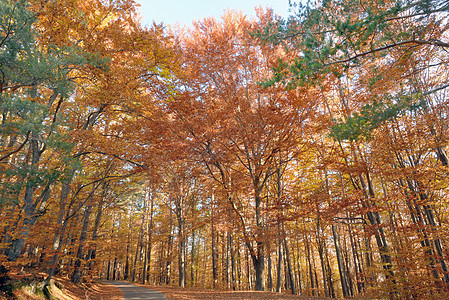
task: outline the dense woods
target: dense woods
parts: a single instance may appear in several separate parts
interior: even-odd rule
[[[67,276],[75,283],[101,279],[224,290],[263,290],[332,298],[355,297],[434,299],[449,297],[449,248],[448,158],[446,150],[449,137],[449,3],[442,0],[322,0],[310,5],[292,4],[292,17],[282,20],[270,9],[256,8],[257,18],[230,11],[220,19],[208,18],[194,23],[190,28],[172,28],[159,24],[143,28],[139,21],[137,4],[132,0],[105,1],[101,0],[1,0],[0,9],[0,261],[2,274],[8,269],[46,275],[47,283],[54,276]]]

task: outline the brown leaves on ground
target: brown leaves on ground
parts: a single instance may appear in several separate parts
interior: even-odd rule
[[[175,287],[146,285],[145,287],[162,292],[166,295],[168,299],[185,300],[210,300],[208,299],[225,300],[231,299],[235,300],[256,299],[312,299],[309,297],[295,295],[262,291],[222,291],[188,287],[186,288],[181,288]]]
[[[68,279],[64,279],[58,278],[57,281],[63,286],[62,293],[63,294],[59,297],[54,290],[52,290],[57,298],[63,300],[76,300],[80,299],[101,300],[123,300],[123,293],[121,290],[114,286],[98,282],[91,283],[87,284],[79,285],[73,283]]]
[[[118,288],[114,286],[99,282],[94,282],[82,284],[75,284],[65,277],[58,277],[52,280],[50,286],[52,296],[59,300],[82,300],[86,299],[93,300],[123,300],[123,292]],[[14,291],[15,296],[19,299],[26,300],[39,300],[46,299],[42,293],[36,292],[36,288],[43,285],[44,274],[37,274],[25,273],[27,274],[11,273],[13,281],[20,282],[30,281],[30,283],[25,285],[21,288]],[[0,295],[0,300],[8,299]],[[33,277],[33,281],[29,279]]]
[[[95,283],[90,287],[89,292],[89,298],[92,300],[101,300],[105,299],[110,300],[119,300],[123,299],[123,292],[118,288],[114,286],[108,284],[100,283]]]

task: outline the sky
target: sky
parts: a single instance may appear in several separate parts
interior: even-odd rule
[[[255,16],[255,7],[262,6],[263,8],[268,7],[272,8],[275,13],[285,18],[289,15],[289,0],[137,0],[141,5],[142,25],[150,25],[154,22],[174,25],[176,24],[191,27],[193,20],[201,20],[207,17],[212,17],[219,19],[227,9],[239,10],[248,15]]]

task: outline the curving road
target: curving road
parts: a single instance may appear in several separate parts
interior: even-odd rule
[[[145,299],[154,300],[166,300],[167,298],[163,293],[145,288],[133,285],[127,282],[119,281],[105,281],[105,283],[113,285],[117,287],[123,291],[125,300],[141,300]]]

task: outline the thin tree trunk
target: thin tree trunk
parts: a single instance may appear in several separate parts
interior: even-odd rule
[[[349,253],[346,240],[346,234],[343,238],[344,260],[346,268],[348,279],[348,283],[350,290],[351,296],[355,295],[354,294],[353,284],[352,275],[350,271],[351,269],[349,255]]]
[[[27,180],[24,195],[24,202],[20,217],[23,217],[24,219],[20,228],[16,229],[18,231],[13,239],[6,231],[7,237],[4,239],[9,242],[9,246],[4,251],[9,262],[10,261],[16,261],[23,249],[25,241],[28,237],[32,227],[37,221],[50,195],[51,181],[48,181],[42,189],[40,196],[34,199],[37,184],[31,180]],[[30,153],[31,157],[29,167],[33,167],[38,168],[39,161],[43,152],[40,148],[39,136],[35,132],[31,133],[30,148]]]
[[[283,264],[282,266],[283,258],[283,247],[281,239],[279,239],[278,246],[278,254],[277,273],[276,292],[279,293],[282,291],[282,274]]]
[[[71,279],[71,281],[78,284],[81,278],[81,261],[83,257],[83,250],[85,242],[87,238],[87,232],[89,220],[92,209],[92,204],[89,204],[85,210],[84,215],[84,219],[81,233],[80,235],[79,244],[76,257],[75,266]]]
[[[261,192],[261,188],[262,188],[257,180],[254,180],[255,200],[256,225],[258,233],[256,236],[256,250],[251,254],[256,276],[255,281],[255,291],[262,291],[266,288],[264,287],[265,283],[264,272],[265,270],[265,259],[264,255],[265,249],[265,244],[263,234],[264,230],[262,217],[261,214],[262,210],[261,203],[262,205]]]
[[[143,221],[144,217],[142,217],[142,223],[139,231],[139,235],[138,242],[136,246],[136,249],[134,257],[132,275],[132,282],[135,282],[136,278],[137,266],[137,261],[140,260],[139,252],[142,250],[143,246],[144,227],[144,223]]]
[[[332,225],[332,230],[334,242],[335,249],[339,271],[341,284],[344,298],[345,297],[350,297],[350,292],[348,280],[347,276],[347,272],[345,266],[343,257],[341,253],[340,239],[335,225]]]
[[[245,253],[246,263],[247,278],[248,282],[248,289],[250,289],[251,290],[253,286],[253,283],[250,265],[249,260],[249,256],[250,256],[248,252],[250,251],[247,248],[246,250],[246,255]]]
[[[107,270],[107,277],[106,277],[108,281],[111,279],[110,276],[111,265],[111,261],[109,260],[108,259]]]
[[[290,283],[290,287],[292,294],[296,295],[296,288],[294,278],[293,271],[290,254],[288,242],[285,236],[284,238],[284,246],[286,259],[288,272],[288,275]]]
[[[94,227],[92,235],[92,240],[93,244],[91,249],[89,249],[87,257],[87,259],[89,262],[89,269],[93,269],[94,264],[95,263],[90,260],[94,260],[96,257],[96,248],[97,246],[95,242],[97,240],[98,236],[98,232],[103,212],[103,204],[104,198],[101,198],[98,204],[97,213],[95,218]]]
[[[225,258],[225,270],[226,288],[229,289],[230,289],[230,269],[230,244],[229,231],[227,231],[226,234],[226,238],[224,242],[226,241],[225,252],[226,253]]]
[[[300,258],[299,256],[301,251],[300,252],[299,242],[300,241],[296,240],[297,261],[298,277],[298,284],[300,292],[301,295],[302,293],[302,282]],[[298,222],[296,222],[297,232],[298,230]]]
[[[120,279],[116,276],[118,275],[117,272],[117,257],[114,258],[113,269],[113,280],[117,280]]]
[[[129,257],[130,243],[129,238],[126,247],[126,258],[124,274],[124,280],[128,280],[129,276]]]
[[[351,225],[352,224],[348,223],[348,230],[351,248],[353,256],[353,261],[354,265],[355,275],[357,283],[357,289],[359,294],[361,294],[363,290],[363,283],[361,277],[360,279],[360,274],[362,273],[359,261],[358,250],[354,240]]]
[[[191,257],[190,268],[190,284],[193,288],[195,281],[194,267],[195,263],[195,230],[192,230],[191,247],[191,254],[190,259]]]
[[[185,267],[185,256],[186,246],[186,242],[184,237],[181,237],[180,243],[179,246],[178,258],[179,276],[179,286],[183,288],[185,287],[186,279],[185,274],[186,276]],[[179,236],[181,236],[181,233],[179,233]]]
[[[171,263],[172,263],[171,259],[171,255],[173,244],[173,237],[172,232],[173,228],[172,217],[172,213],[170,209],[170,217],[169,230],[169,234],[167,242],[167,249],[165,259],[166,260],[164,272],[164,283],[168,285],[171,281]]]
[[[267,273],[267,287],[268,291],[272,291],[273,289],[273,285],[272,270],[272,266],[271,247],[271,243],[269,242],[267,242],[267,268],[268,266]]]
[[[366,214],[368,219],[372,225],[376,226],[375,233],[375,237],[376,241],[383,264],[383,267],[388,273],[387,277],[391,279],[393,283],[395,283],[394,274],[392,267],[392,260],[389,254],[389,250],[384,231],[381,225],[380,213],[376,209],[376,205],[373,199],[374,197],[374,193],[370,177],[368,173],[366,173],[367,183],[368,181],[368,187],[366,185],[362,176],[363,175],[359,175],[360,182],[362,187],[362,190],[367,200],[364,204],[365,208],[369,209]],[[366,191],[368,189],[368,194]]]
[[[231,286],[232,290],[236,290],[237,289],[236,276],[236,268],[235,253],[233,236],[232,232],[229,238],[230,238],[230,245],[231,263],[231,278],[232,282]]]
[[[150,281],[151,265],[151,259],[152,243],[153,223],[154,202],[154,197],[150,195],[150,219],[148,227],[148,231],[147,252],[147,266],[144,270],[145,274],[143,276],[147,281],[148,282]]]
[[[240,246],[240,242],[238,240],[237,245],[237,276],[238,288],[241,289],[242,285],[242,263]]]
[[[311,254],[309,242],[308,238],[306,237],[305,239],[306,255],[309,268],[309,272],[310,286],[312,293],[313,296],[317,295],[316,294],[314,278],[313,273],[313,268],[311,258]]]
[[[327,243],[324,243],[324,250],[326,262],[328,273],[329,291],[330,297],[332,298],[336,298],[335,290],[334,287],[332,270],[331,265],[329,259]]]
[[[184,229],[185,224],[184,215],[184,195],[179,195],[175,200],[176,211],[176,215],[178,220],[178,235],[177,233],[179,243],[178,246],[178,263],[179,281],[178,283],[180,287],[184,288],[186,284],[186,265],[185,267],[186,243]]]
[[[320,260],[322,274],[323,280],[323,284],[326,298],[330,297],[329,291],[328,289],[328,285],[326,273],[326,267],[324,255],[324,249],[323,243],[324,243],[318,236],[318,249]]]
[[[55,252],[52,259],[48,273],[48,277],[45,279],[48,284],[54,273],[58,259],[58,255],[61,250],[63,238],[68,220],[64,220],[64,216],[66,215],[66,208],[68,196],[70,192],[70,185],[72,181],[75,172],[75,168],[72,168],[68,177],[64,181],[63,179],[61,190],[59,204],[59,210],[58,217],[56,223],[56,230],[53,241],[53,251]]]
[[[212,269],[213,289],[217,288],[217,279],[218,281],[217,275],[218,277],[217,268],[217,261],[216,242],[216,238],[214,218],[214,214],[213,201],[214,197],[212,194],[212,198],[211,219],[211,235],[212,265]]]

